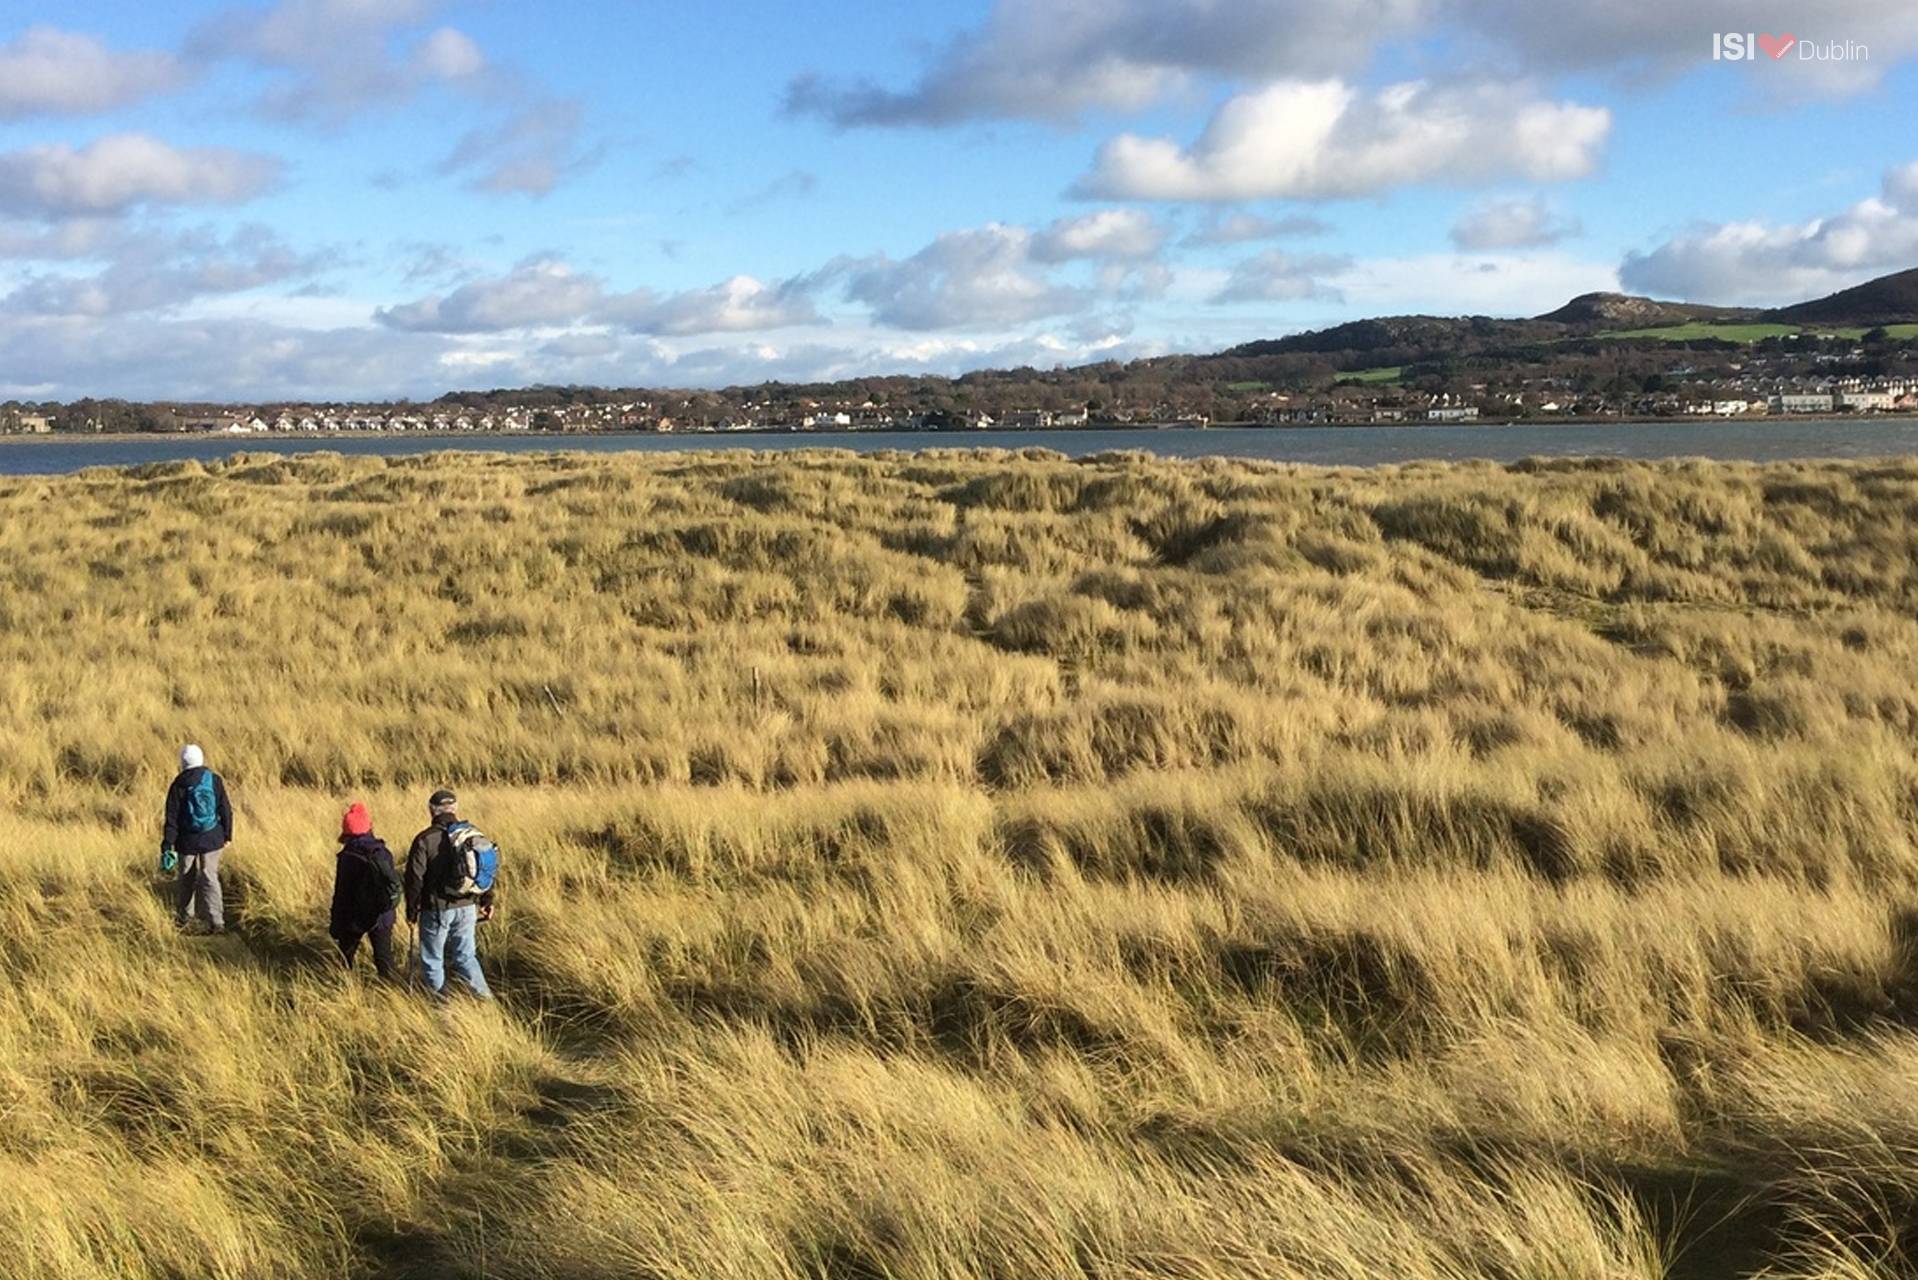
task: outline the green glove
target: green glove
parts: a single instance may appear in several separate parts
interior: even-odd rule
[[[166,849],[161,852],[159,862],[160,871],[164,874],[170,874],[176,871],[179,864],[179,855],[172,849]]]

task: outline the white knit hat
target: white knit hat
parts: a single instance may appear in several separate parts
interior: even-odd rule
[[[183,770],[198,768],[205,764],[204,752],[198,744],[187,744],[180,751],[180,763]]]

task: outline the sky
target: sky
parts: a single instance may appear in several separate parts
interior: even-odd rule
[[[666,0],[272,0],[266,3],[0,0],[0,399],[362,400],[543,383],[696,387],[1029,365],[1041,368],[1221,347],[1383,313],[1534,315],[1594,289],[1742,306],[1794,302],[1918,262],[1918,4],[1884,0],[986,0],[689,4]]]

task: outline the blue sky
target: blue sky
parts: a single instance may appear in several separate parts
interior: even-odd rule
[[[1535,314],[1592,288],[1760,306],[1810,296],[1918,263],[1917,6],[1854,0],[1539,5],[1531,0],[1001,0],[888,6],[421,0],[280,0],[251,4],[75,1],[0,11],[0,398],[355,399],[543,382],[689,386],[1091,360],[1197,350],[1388,312]],[[1744,61],[1713,60],[1716,32],[1796,36]]]

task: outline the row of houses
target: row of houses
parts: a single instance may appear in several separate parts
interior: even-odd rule
[[[273,433],[302,434],[357,432],[455,432],[531,430],[532,411],[511,409],[501,413],[457,414],[281,413],[270,420],[257,414],[243,414],[220,419],[204,419],[188,424],[188,429],[239,434]]]
[[[1757,414],[1798,414],[1899,412],[1918,410],[1918,393],[1871,389],[1828,392],[1788,392],[1765,398],[1726,398],[1688,402],[1684,406],[1684,412],[1694,415],[1730,417]]]

